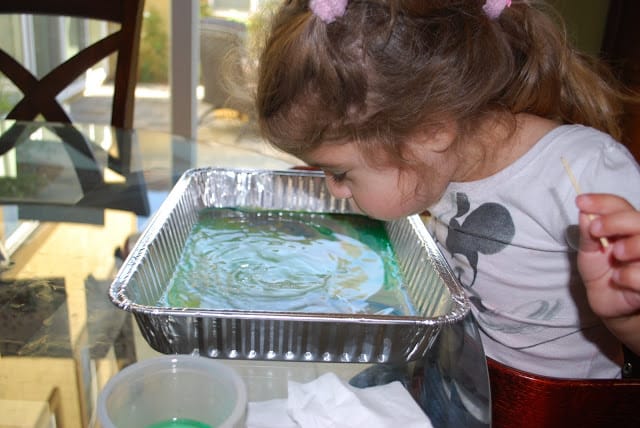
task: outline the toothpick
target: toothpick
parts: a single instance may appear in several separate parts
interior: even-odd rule
[[[578,195],[582,194],[581,189],[567,161],[561,156],[561,161],[570,180],[575,191]],[[603,248],[606,248],[610,245],[606,237],[601,237],[600,242]],[[592,220],[596,217],[592,214],[588,214],[589,220]]]

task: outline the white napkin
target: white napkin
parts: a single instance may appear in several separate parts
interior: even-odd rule
[[[248,406],[247,421],[247,428],[347,428],[351,427],[384,428],[419,428],[432,427],[431,422],[400,382],[396,381],[385,385],[362,388],[352,387],[332,373],[326,373],[315,380],[305,384],[288,381],[288,398],[258,402],[250,402]]]

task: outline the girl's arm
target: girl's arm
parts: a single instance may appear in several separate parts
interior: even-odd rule
[[[576,203],[580,211],[580,246],[578,254],[578,268],[587,290],[588,300],[593,311],[598,315],[613,334],[635,353],[640,355],[640,213],[626,200],[620,197],[608,194],[585,194],[576,197]],[[606,238],[603,245],[601,238]]]

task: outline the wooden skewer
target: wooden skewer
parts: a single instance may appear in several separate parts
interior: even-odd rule
[[[577,194],[580,195],[582,192],[580,187],[567,161],[561,156],[561,161],[570,180]],[[603,248],[606,248],[610,245],[606,237],[601,237],[600,242]],[[596,217],[592,214],[588,214],[588,218],[592,220]]]

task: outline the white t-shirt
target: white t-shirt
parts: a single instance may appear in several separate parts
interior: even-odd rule
[[[428,226],[470,298],[474,315],[480,327],[484,347],[488,356],[513,367],[543,375],[568,378],[619,378],[622,359],[621,344],[604,326],[588,305],[586,293],[576,266],[576,252],[578,211],[575,202],[576,193],[560,159],[568,162],[583,192],[613,193],[624,197],[637,208],[640,204],[640,168],[628,150],[609,136],[594,129],[578,125],[564,125],[551,131],[517,161],[494,175],[478,181],[450,184],[443,197],[430,211],[433,217]]]

